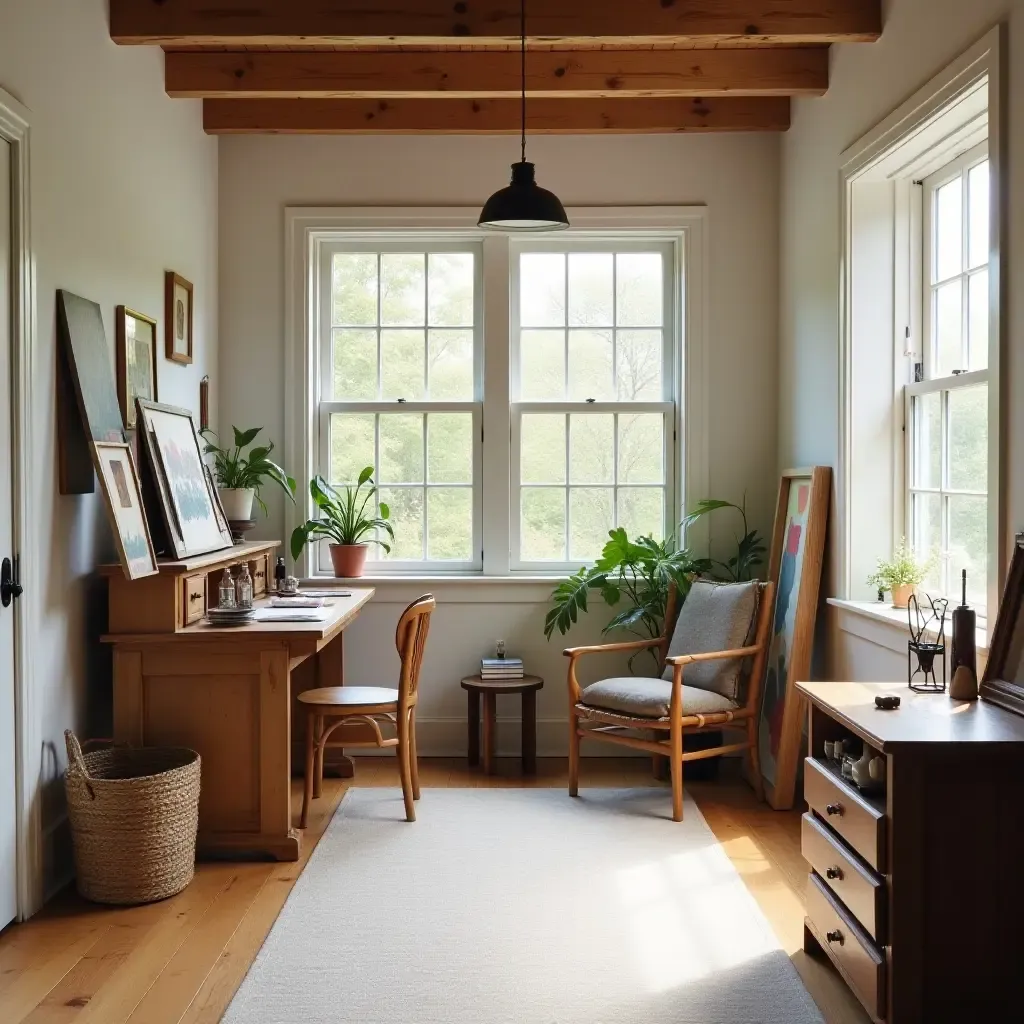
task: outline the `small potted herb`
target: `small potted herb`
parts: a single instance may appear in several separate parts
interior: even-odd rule
[[[348,578],[362,576],[369,543],[377,543],[388,553],[391,549],[390,545],[373,534],[378,530],[386,533],[394,542],[394,531],[389,521],[390,511],[387,503],[374,501],[377,491],[372,478],[373,467],[366,467],[361,472],[355,487],[347,486],[340,493],[320,475],[310,481],[310,494],[320,514],[319,518],[310,520],[294,529],[290,539],[290,548],[293,559],[298,559],[304,547],[311,537],[328,539],[335,576]]]
[[[916,593],[916,589],[932,569],[935,561],[934,556],[923,562],[918,560],[912,550],[908,547],[903,539],[890,560],[880,559],[875,572],[867,579],[867,583],[881,591],[887,591],[891,593],[893,607],[903,609],[908,607],[910,597]]]
[[[267,508],[260,494],[261,487],[268,482],[278,485],[293,502],[297,483],[284,472],[282,468],[268,458],[274,447],[273,442],[250,448],[262,428],[258,427],[243,430],[233,427],[234,447],[225,448],[209,440],[218,436],[208,428],[201,433],[206,443],[204,454],[215,456],[213,469],[225,515],[229,521],[243,521],[251,519],[253,498],[257,501],[264,514],[267,515]]]

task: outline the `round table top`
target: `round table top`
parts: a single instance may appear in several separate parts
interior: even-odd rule
[[[503,679],[484,679],[477,674],[462,678],[461,687],[467,690],[489,691],[516,693],[533,690],[538,690],[545,684],[542,677],[531,675],[525,675],[521,678]]]

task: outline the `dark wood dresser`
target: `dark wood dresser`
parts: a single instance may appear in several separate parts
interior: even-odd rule
[[[874,1020],[908,1024],[1024,1019],[1020,980],[1024,964],[1024,718],[984,701],[956,702],[943,695],[917,695],[902,684],[798,683],[809,702],[809,752],[804,771],[804,794],[808,809],[802,820],[802,849],[809,866],[805,951],[826,953]],[[824,742],[848,739],[869,745],[886,763],[885,792],[864,795],[825,754]],[[902,706],[893,712],[876,709],[873,698],[880,693],[898,693]]]

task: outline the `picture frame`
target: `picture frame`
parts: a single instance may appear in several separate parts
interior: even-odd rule
[[[226,533],[230,538],[230,527],[213,477],[213,473],[208,464],[204,463],[204,468],[207,479],[208,487],[212,498],[215,515],[223,533]]]
[[[124,442],[92,441],[91,446],[94,462],[118,550],[119,557],[125,577],[132,580],[157,574],[159,570],[146,516],[139,478],[129,443]]]
[[[126,429],[134,430],[136,426],[136,398],[158,402],[157,347],[157,321],[124,305],[117,305],[115,313],[116,357],[116,380],[118,400]]]
[[[201,441],[191,411],[183,408],[137,399],[139,429],[143,436],[143,447],[157,484],[157,490],[168,536],[178,558],[185,558],[230,547],[232,543],[226,520],[218,516],[215,492],[211,493],[210,481],[202,457]]]
[[[766,799],[774,809],[790,809],[794,805],[805,721],[805,706],[795,684],[809,679],[830,500],[831,468],[822,466],[784,471],[781,477],[770,556],[769,578],[775,585],[776,598],[758,726],[758,749]]]
[[[988,656],[979,687],[979,697],[1019,715],[1024,715],[1024,532],[1016,536],[1013,554],[990,640]]]
[[[193,360],[194,345],[193,336],[194,313],[193,306],[193,284],[173,271],[165,271],[165,355],[168,360],[181,364],[191,364]]]

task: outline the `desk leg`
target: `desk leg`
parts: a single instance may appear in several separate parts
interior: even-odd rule
[[[522,692],[522,720],[521,724],[522,738],[522,769],[525,774],[534,775],[536,771],[536,691],[530,690]]]
[[[260,775],[260,833],[273,839],[272,852],[279,860],[296,860],[299,853],[299,837],[291,825],[291,775],[290,766],[291,720],[289,664],[288,649],[283,646],[278,649],[260,651],[259,771]]]
[[[483,697],[483,765],[485,774],[490,775],[494,774],[496,719],[496,696],[494,692],[484,692]]]
[[[467,717],[468,743],[468,766],[477,766],[480,762],[480,692],[475,690],[468,690],[468,713]]]

